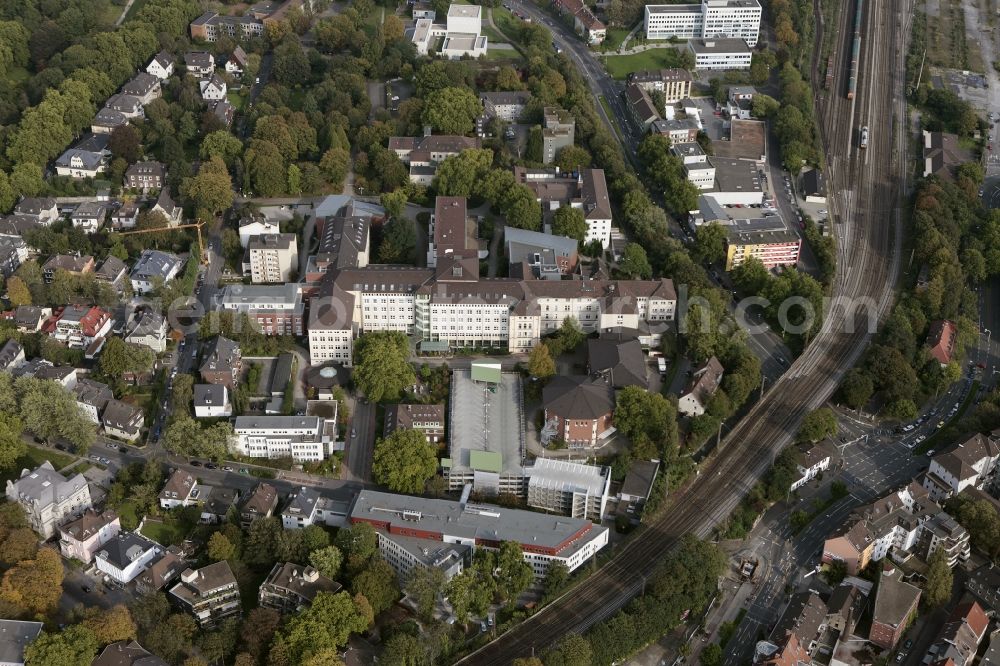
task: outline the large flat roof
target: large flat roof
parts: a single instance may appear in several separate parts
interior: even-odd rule
[[[755,162],[747,160],[719,157],[713,157],[709,160],[716,170],[716,191],[725,192],[761,192],[762,188],[759,173],[759,169]]]
[[[474,464],[488,465],[486,470],[508,474],[522,474],[523,417],[521,411],[521,392],[519,375],[503,372],[498,383],[489,385],[473,382],[469,369],[458,369],[453,372],[451,410],[451,454],[452,472],[474,470]],[[487,457],[483,453],[494,454]]]
[[[449,6],[448,15],[450,17],[456,17],[477,18],[481,16],[481,7],[478,5],[468,5],[452,4]]]
[[[668,4],[666,5],[646,5],[646,11],[651,14],[687,14],[694,13],[701,14],[702,8],[700,4]]]
[[[585,492],[591,495],[599,496],[604,494],[608,485],[609,468],[582,464],[568,461],[545,458],[537,458],[532,467],[525,469],[529,477],[529,487],[537,487],[558,489],[564,492]]]

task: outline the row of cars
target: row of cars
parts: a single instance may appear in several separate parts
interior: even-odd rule
[[[956,402],[948,409],[947,413],[942,413],[934,429],[936,431],[941,429],[956,416],[962,404],[965,400],[972,385],[972,375],[970,374],[965,380]],[[938,414],[938,410],[936,407],[912,423],[897,428],[897,433],[908,434],[918,429]],[[918,446],[927,439],[927,434],[921,434],[907,443],[907,448],[912,449]],[[926,455],[933,456],[935,450],[929,450]]]

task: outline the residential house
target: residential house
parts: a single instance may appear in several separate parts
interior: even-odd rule
[[[154,291],[177,276],[183,266],[183,262],[177,255],[157,250],[148,249],[143,251],[130,274],[130,279],[134,293],[141,295]]]
[[[232,406],[229,399],[229,394],[226,385],[220,384],[195,384],[193,392],[194,413],[196,418],[215,418],[232,416]]]
[[[573,16],[575,32],[583,37],[589,45],[600,45],[607,36],[607,28],[594,14],[592,10],[581,0],[555,0],[554,6],[561,14]]]
[[[800,179],[799,188],[800,192],[805,198],[808,203],[827,204],[827,195],[826,180],[822,171],[817,168],[812,168],[804,171]]]
[[[140,594],[148,594],[159,591],[176,579],[187,566],[182,558],[175,551],[176,547],[171,545],[159,558],[154,560],[135,580],[136,592]]]
[[[214,73],[215,67],[215,61],[214,57],[211,53],[202,51],[187,52],[184,57],[185,67],[188,74],[201,78],[208,78]]]
[[[106,171],[110,158],[110,153],[106,151],[87,150],[78,148],[70,148],[57,158],[55,164],[57,175],[78,179],[87,178],[93,178]]]
[[[256,284],[265,283],[282,283],[291,282],[298,271],[298,253],[297,238],[295,234],[263,234],[251,237],[246,246],[246,250],[249,260],[249,272],[252,282]]]
[[[25,246],[23,240],[17,241],[10,239],[0,237],[0,274],[5,278],[9,278],[20,267],[22,255],[27,253],[19,249]]]
[[[755,652],[754,666],[797,666],[811,663],[811,655],[799,641],[795,633],[789,633],[776,644],[769,642],[758,642]]]
[[[0,622],[0,663],[4,666],[25,666],[25,650],[39,635],[44,627],[42,622],[12,620],[3,618]]]
[[[173,56],[163,51],[156,54],[147,66],[146,71],[149,74],[163,81],[173,75],[175,60]]]
[[[725,370],[714,356],[694,371],[688,384],[678,400],[678,411],[688,417],[694,417],[705,413],[708,403],[719,387]]]
[[[635,339],[623,341],[604,338],[588,340],[588,372],[592,375],[601,375],[615,390],[631,386],[636,386],[645,389],[649,386],[646,377],[646,359],[639,341]]]
[[[948,365],[953,359],[958,332],[956,324],[948,320],[934,320],[930,325],[927,337],[927,344],[931,356],[943,366]]]
[[[154,310],[150,309],[135,310],[126,326],[124,338],[126,342],[147,347],[158,354],[166,351],[167,331],[167,319]]]
[[[833,446],[828,441],[824,440],[816,443],[799,445],[798,461],[796,465],[799,476],[790,486],[790,492],[793,492],[807,483],[829,468]]]
[[[322,499],[315,489],[304,487],[290,497],[289,504],[281,511],[282,524],[285,529],[303,528],[316,523],[320,522],[318,510],[322,504]]]
[[[161,85],[161,80],[155,76],[145,72],[140,72],[122,86],[121,91],[124,94],[131,95],[138,98],[143,106],[147,105],[154,100],[162,96]]]
[[[595,447],[604,433],[611,428],[614,399],[610,384],[606,380],[587,377],[558,375],[543,390],[543,399],[545,430],[550,432],[554,438],[562,440],[572,449]]]
[[[60,216],[55,199],[50,197],[42,198],[27,197],[20,200],[16,205],[14,209],[15,215],[28,217],[43,225],[47,225],[58,220]]]
[[[160,493],[158,497],[160,507],[166,509],[188,506],[195,503],[196,497],[191,495],[196,485],[196,480],[191,473],[181,469],[175,469],[171,474]]]
[[[106,435],[130,442],[137,441],[144,422],[142,410],[133,405],[116,400],[109,400],[106,406],[102,418],[102,423]]]
[[[772,643],[776,643],[790,635],[795,635],[805,651],[811,654],[815,652],[823,632],[826,628],[827,605],[815,591],[798,592],[792,595],[782,615],[774,626],[768,640]]]
[[[226,62],[224,67],[226,72],[235,77],[242,77],[244,71],[247,65],[248,57],[242,46],[237,45],[232,53]]]
[[[978,603],[972,601],[960,604],[954,609],[948,620],[940,630],[934,642],[927,651],[935,664],[947,664],[957,666],[970,666],[976,658],[978,649],[985,637],[991,620]]]
[[[169,590],[170,598],[183,609],[193,615],[201,628],[210,628],[215,626],[222,620],[229,617],[238,617],[242,614],[239,588],[228,562],[223,560],[198,569],[187,569],[180,575],[180,581]]]
[[[241,366],[241,356],[240,349],[237,343],[222,336],[217,336],[210,341],[202,357],[202,364],[199,369],[202,381],[209,384],[221,384],[226,386],[231,390],[235,389]]]
[[[114,228],[119,229],[126,229],[134,227],[138,221],[139,207],[134,201],[128,201],[121,204],[111,215],[111,223]]]
[[[204,489],[201,494],[201,511],[200,522],[206,524],[220,524],[226,521],[229,512],[236,504],[240,494],[239,489],[223,486],[199,486]]]
[[[927,178],[933,176],[949,181],[954,179],[954,175],[958,167],[972,160],[973,156],[969,150],[961,148],[958,135],[924,130],[922,134],[923,141],[922,146],[923,166],[923,177]]]
[[[127,119],[144,118],[144,110],[142,101],[136,96],[119,93],[111,96],[105,103],[105,110],[115,111],[121,114]]]
[[[17,342],[14,338],[10,338],[0,349],[0,370],[9,371],[17,368],[24,364],[25,360],[24,350],[21,344]]]
[[[260,586],[258,599],[260,607],[272,608],[283,613],[296,613],[308,607],[319,592],[337,593],[341,588],[340,584],[321,574],[311,566],[278,562],[273,567],[267,578]]]
[[[122,113],[108,108],[101,108],[95,115],[91,122],[91,132],[94,134],[101,134],[108,135],[118,128],[129,124],[129,118]]]
[[[182,207],[176,205],[170,195],[167,187],[163,187],[160,191],[159,195],[155,204],[151,210],[151,212],[162,214],[166,219],[169,226],[177,226],[181,221],[183,213]]]
[[[168,662],[144,649],[139,643],[134,640],[120,641],[107,645],[93,661],[90,666],[168,666]]]
[[[96,307],[72,305],[64,307],[58,315],[55,324],[50,336],[71,348],[86,349],[98,338],[106,336],[110,332],[114,322],[111,313]]]
[[[279,225],[277,221],[270,220],[262,216],[246,216],[239,219],[239,230],[240,240],[242,247],[247,248],[251,238],[261,235],[276,235],[280,233]]]
[[[108,402],[114,398],[112,390],[105,384],[86,378],[80,378],[73,389],[78,406],[91,421],[96,424],[101,424],[101,415]]]
[[[45,321],[52,316],[52,309],[47,307],[43,307],[27,305],[20,305],[14,311],[13,320],[17,330],[23,333],[32,333],[40,331]]]
[[[887,564],[882,569],[877,589],[869,640],[878,647],[889,650],[894,649],[910,622],[915,616],[921,593],[920,589],[902,580],[902,571]]]
[[[123,587],[130,583],[145,570],[148,564],[164,552],[163,547],[151,540],[135,532],[121,531],[99,548],[95,554],[95,563],[99,571],[105,574],[116,584]]]
[[[444,441],[445,435],[445,406],[438,404],[391,404],[386,406],[385,415],[384,435],[387,437],[397,429],[414,429],[420,431],[425,437],[428,443],[438,443]]]
[[[623,503],[626,509],[626,515],[633,515],[638,518],[643,506],[650,496],[660,465],[659,460],[637,460],[632,462],[619,490],[618,497],[620,509]]]
[[[51,381],[59,384],[68,390],[72,390],[75,386],[77,382],[77,369],[69,366],[56,366],[41,359],[34,359],[29,363],[27,363],[18,370],[22,371],[36,361],[44,361],[33,369],[30,375],[41,380]]]
[[[200,81],[199,86],[202,98],[205,102],[216,102],[225,99],[227,94],[227,86],[225,81],[214,72],[209,79]]]
[[[240,508],[240,524],[243,529],[248,529],[256,519],[271,517],[277,508],[278,496],[275,486],[262,482],[257,484],[254,489],[247,497]]]
[[[663,92],[666,105],[675,104],[691,96],[693,77],[688,70],[680,68],[668,68],[664,69],[639,71],[629,74],[628,81],[644,88],[649,92],[656,91]]]
[[[121,528],[119,517],[113,510],[109,509],[99,512],[89,508],[81,517],[64,525],[59,528],[60,537],[59,542],[61,554],[68,559],[75,559],[85,564],[89,564],[94,558],[97,551],[120,532]]]
[[[509,123],[517,122],[521,117],[532,97],[531,93],[526,91],[503,91],[499,92],[485,92],[480,94],[480,100],[483,105],[486,118],[495,119]]]
[[[656,120],[660,119],[660,114],[646,89],[634,83],[629,83],[626,87],[624,92],[626,107],[634,123],[641,133],[645,133]]]
[[[190,31],[192,39],[214,42],[221,36],[226,36],[235,41],[241,41],[264,36],[266,22],[257,16],[261,15],[253,12],[240,16],[221,15],[209,10],[190,23]],[[266,17],[270,20],[276,20],[276,16],[280,18],[280,10]],[[286,2],[283,6],[287,7],[290,3]]]
[[[976,434],[946,451],[934,456],[923,479],[923,486],[935,501],[957,495],[970,486],[981,489],[992,484],[1000,457],[1000,444],[995,435]]]
[[[432,135],[428,133],[421,137],[390,137],[388,144],[389,150],[393,151],[409,169],[410,181],[418,184],[431,185],[438,167],[446,158],[459,154],[465,150],[481,148],[481,139],[452,135]]]
[[[52,255],[42,266],[43,279],[47,284],[52,282],[57,271],[64,271],[76,275],[80,275],[94,271],[94,258],[89,255],[80,256],[72,255],[60,255]]]
[[[120,289],[123,283],[123,280],[128,271],[127,265],[119,258],[109,254],[104,260],[94,273],[96,280],[109,284],[116,289]]]
[[[156,190],[162,189],[166,182],[167,173],[165,165],[156,161],[140,161],[130,166],[125,173],[124,186],[130,189],[143,191]]]
[[[589,465],[548,458],[537,458],[532,466],[524,470],[528,478],[527,489],[527,504],[531,507],[578,518],[586,518],[600,524],[605,514],[611,480],[610,467]]]
[[[100,202],[84,202],[77,207],[71,215],[70,219],[73,226],[81,229],[86,232],[91,233],[98,231],[104,224],[107,214],[107,205]]]
[[[313,416],[291,416],[265,415],[263,416],[239,416],[235,419],[234,430],[236,437],[234,448],[240,455],[265,458],[277,458],[290,457],[296,462],[325,460],[331,454],[336,428],[335,421],[329,421],[323,417]]]

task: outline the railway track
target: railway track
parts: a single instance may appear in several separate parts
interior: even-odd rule
[[[535,654],[568,633],[582,632],[615,613],[642,590],[663,555],[688,533],[707,538],[767,470],[777,453],[788,444],[803,416],[829,399],[844,373],[856,362],[871,336],[866,326],[851,326],[857,314],[884,317],[889,307],[898,266],[899,216],[898,188],[893,175],[904,171],[900,157],[905,154],[905,137],[893,117],[905,118],[901,82],[891,71],[906,71],[900,64],[904,50],[898,25],[900,8],[913,0],[885,0],[867,5],[857,93],[852,101],[845,98],[847,68],[838,68],[831,93],[821,103],[822,135],[830,160],[829,177],[833,212],[844,221],[838,228],[840,267],[834,287],[835,306],[826,314],[823,328],[809,348],[730,432],[718,453],[703,465],[698,480],[674,496],[671,510],[646,528],[645,532],[621,547],[610,561],[582,585],[549,605],[535,616],[459,662],[478,666],[508,664],[515,658]],[[849,55],[854,32],[843,25],[854,20],[853,12],[843,10],[838,25],[844,42],[837,49]],[[860,116],[871,129],[871,142],[867,151],[856,150],[856,121]]]

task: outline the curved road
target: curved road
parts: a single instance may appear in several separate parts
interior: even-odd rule
[[[834,211],[844,222],[837,235],[841,264],[833,294],[845,305],[831,308],[816,340],[725,438],[721,452],[704,464],[697,480],[674,496],[671,509],[628,543],[582,587],[552,603],[536,615],[460,662],[471,664],[505,664],[538,651],[570,632],[581,632],[614,614],[641,590],[647,578],[655,572],[659,559],[687,533],[706,538],[723,522],[753,484],[765,473],[774,455],[788,444],[803,415],[827,401],[845,371],[855,363],[872,335],[867,326],[852,326],[855,314],[863,325],[865,314],[883,316],[891,302],[893,285],[899,270],[899,190],[905,159],[905,123],[895,122],[906,115],[901,83],[891,70],[902,72],[899,15],[902,0],[888,0],[875,4],[865,24],[864,64],[857,99],[851,104],[834,94],[824,109],[825,141],[831,164],[829,175]],[[861,123],[872,127],[872,142],[867,151],[859,151],[853,139]]]

